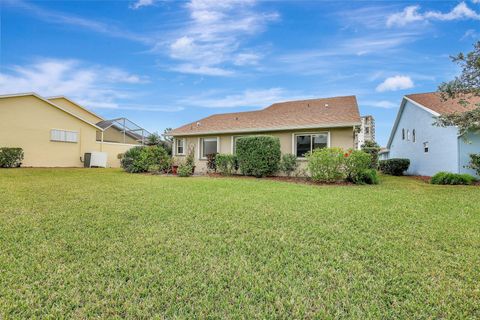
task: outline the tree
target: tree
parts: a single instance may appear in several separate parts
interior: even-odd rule
[[[454,99],[458,99],[459,103],[466,107],[470,104],[469,100],[473,97],[480,97],[480,40],[474,46],[474,50],[466,54],[461,53],[456,56],[451,57],[452,61],[460,66],[462,70],[461,74],[453,80],[448,82],[443,83],[438,87],[443,100]],[[459,130],[459,134],[463,135],[469,131],[476,131],[480,130],[480,103],[477,103],[475,108],[461,112],[440,115],[437,119],[434,124],[442,127],[453,126],[457,126]]]
[[[161,138],[159,134],[155,132],[150,134],[146,137],[146,139],[145,144],[149,146],[153,146],[160,145],[161,141]]]
[[[380,147],[375,141],[365,141],[365,143],[361,145],[361,150],[365,152],[371,156],[371,161],[370,168],[373,169],[377,169],[378,165],[378,158],[379,158],[378,154],[381,148]]]
[[[170,142],[168,143],[172,143],[173,141],[173,137],[165,135],[169,132],[172,131],[172,128],[166,128],[164,131],[164,137],[165,141]]]

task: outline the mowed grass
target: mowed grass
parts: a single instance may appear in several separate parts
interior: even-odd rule
[[[85,169],[14,169],[0,171],[0,319],[19,318],[106,318],[115,317],[138,318],[321,318],[469,319],[480,318],[480,187],[433,186],[407,177],[382,177],[379,186],[312,186],[257,179],[213,178],[203,177],[183,178],[128,174],[119,170]]]

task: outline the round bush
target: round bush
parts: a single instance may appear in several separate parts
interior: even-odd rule
[[[250,136],[237,139],[236,150],[239,168],[242,174],[258,177],[262,177],[272,175],[278,171],[281,155],[280,146],[280,142],[277,137],[267,136]]]
[[[383,173],[396,176],[401,176],[407,170],[408,170],[410,164],[410,160],[409,159],[397,158],[392,158],[394,159],[382,160],[379,163],[379,165],[380,169]]]
[[[167,153],[162,147],[158,146],[138,146],[130,149],[125,152],[121,161],[121,165],[124,170],[131,173],[135,173],[146,172],[152,170],[157,171],[165,171],[169,169],[171,163],[170,158]]]
[[[371,155],[363,151],[357,150],[349,150],[345,155],[345,170],[347,182],[348,181],[358,184],[367,183],[363,179],[365,176],[366,172],[371,166]]]
[[[342,180],[345,178],[344,164],[345,162],[345,155],[343,149],[339,148],[323,148],[321,149],[316,149],[311,153],[307,155],[308,165],[308,169],[310,173],[312,180],[319,182],[332,182]]]
[[[189,164],[183,163],[181,164],[180,164],[177,170],[177,173],[179,177],[189,177],[192,175],[193,167]]]
[[[0,148],[0,168],[5,168],[20,167],[22,162],[24,158],[24,153],[22,148],[18,148],[2,147],[4,148]]]

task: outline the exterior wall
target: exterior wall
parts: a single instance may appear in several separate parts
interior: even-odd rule
[[[133,138],[127,135],[125,135],[125,142],[124,140],[124,136],[122,132],[115,128],[111,127],[107,129],[106,129],[103,134],[103,141],[108,142],[122,143],[131,144],[138,144],[136,145],[142,144],[138,142]],[[97,141],[101,141],[101,132],[98,132],[97,137]]]
[[[480,133],[469,132],[466,137],[466,141],[461,137],[458,138],[459,150],[459,173],[467,173],[476,176],[480,178],[480,176],[477,176],[475,171],[469,168],[465,167],[469,165],[470,159],[469,155],[474,153],[479,154],[480,152]]]
[[[432,114],[407,101],[399,122],[391,144],[389,148],[389,158],[406,158],[410,159],[410,167],[406,174],[417,175],[431,176],[440,171],[458,172],[458,146],[457,129],[451,127],[443,128],[432,125],[434,118]],[[409,130],[410,134],[410,140],[402,140],[402,129]],[[423,146],[424,141],[429,143],[429,152],[425,154]],[[412,132],[414,128],[416,132],[416,142],[412,141]]]
[[[50,101],[55,104],[76,115],[83,119],[84,119],[94,124],[98,123],[98,122],[103,120],[103,119],[91,113],[62,97],[58,97],[60,98],[47,99]]]
[[[23,166],[48,167],[79,167],[84,166],[80,159],[85,152],[100,151],[100,146],[96,142],[96,128],[49,104],[33,96],[22,96],[0,99],[0,146],[11,147],[22,147],[24,152]],[[78,132],[78,142],[74,143],[50,141],[51,129],[60,129]]]
[[[99,142],[97,142],[98,146],[100,146],[102,152],[106,152],[107,154],[107,167],[115,168],[119,168],[120,166],[120,159],[118,159],[118,155],[123,153],[130,149],[131,148],[137,146],[137,145],[130,144],[112,143],[105,142],[102,144]]]
[[[330,132],[330,147],[341,147],[345,149],[352,148],[354,147],[354,136],[353,127],[346,127],[344,128],[310,129],[290,131],[283,131],[255,133],[245,134],[246,133],[236,134],[231,134],[196,136],[177,136],[174,138],[182,138],[186,139],[185,149],[185,153],[188,153],[189,148],[194,150],[195,160],[196,172],[203,173],[207,171],[207,160],[199,158],[199,138],[218,137],[219,141],[218,147],[218,152],[230,154],[232,153],[232,138],[237,136],[260,135],[271,135],[279,138],[282,154],[293,153],[293,135],[303,133],[313,133]],[[178,161],[182,161],[186,157],[183,155],[175,155],[175,157]],[[300,167],[305,167],[306,161],[302,160],[298,160],[301,162]]]

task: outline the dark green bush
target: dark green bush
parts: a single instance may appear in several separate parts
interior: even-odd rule
[[[151,171],[161,171],[165,172],[168,171],[171,164],[171,160],[167,153],[162,147],[158,146],[138,146],[130,149],[125,152],[121,161],[121,165],[124,170],[131,173],[137,173]]]
[[[479,177],[480,175],[480,154],[470,154],[470,163],[468,167],[474,170]]]
[[[359,150],[350,150],[344,154],[345,162],[344,166],[345,170],[346,180],[352,182],[356,184],[364,184],[363,177],[365,176],[365,172],[370,168],[371,164],[371,155],[363,151]]]
[[[291,154],[284,154],[281,159],[280,166],[280,170],[286,174],[288,176],[289,176],[294,172],[295,172],[298,167],[297,157],[295,155]]]
[[[378,184],[379,182],[377,172],[375,169],[367,169],[360,171],[356,176],[355,181],[352,181],[356,184]]]
[[[431,179],[431,183],[433,184],[444,185],[468,185],[472,184],[475,180],[476,179],[472,176],[468,174],[459,174],[447,172],[438,172],[438,173],[434,175]]]
[[[379,167],[382,172],[386,174],[397,176],[401,176],[408,168],[410,164],[410,160],[408,159],[396,158],[392,158],[394,159],[382,160],[379,163]]]
[[[207,168],[208,170],[217,171],[217,166],[216,161],[217,153],[207,154]]]
[[[345,160],[345,155],[343,149],[339,148],[323,148],[314,150],[306,156],[308,161],[308,169],[313,181],[322,182],[332,182],[342,180],[346,177],[344,168]]]
[[[229,154],[217,154],[216,161],[217,169],[219,173],[226,175],[230,175],[234,173],[236,169],[236,167],[237,159],[235,155]]]
[[[177,170],[177,173],[179,177],[189,177],[192,175],[193,167],[189,164],[185,162],[180,164]]]
[[[278,171],[281,155],[280,146],[280,142],[278,138],[270,136],[250,136],[237,139],[236,149],[236,153],[240,170],[245,175],[249,175],[258,177],[262,177],[272,175]]]
[[[146,153],[142,151],[147,147],[138,146],[130,149],[125,152],[121,161],[121,166],[126,172],[133,173],[145,172],[148,171],[149,164],[146,158]]]
[[[23,159],[24,159],[24,153],[22,148],[18,148],[2,147],[4,148],[0,148],[0,166],[1,168],[5,168],[20,167]]]
[[[377,169],[378,167],[379,155],[378,155],[381,148],[380,147],[376,142],[372,141],[367,141],[361,146],[361,150],[367,153],[371,156],[370,168],[373,169]]]

